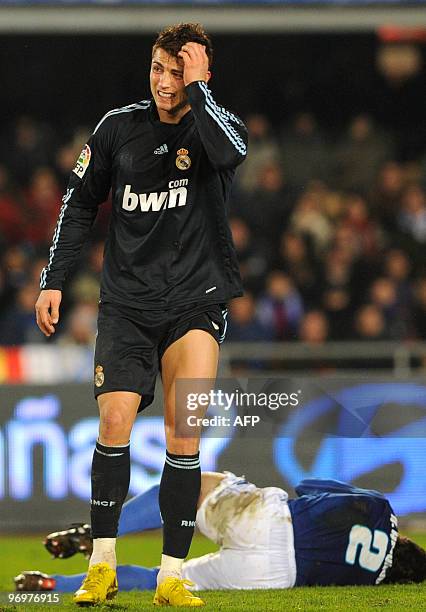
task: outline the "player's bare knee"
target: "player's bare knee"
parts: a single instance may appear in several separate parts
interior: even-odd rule
[[[127,444],[129,439],[133,421],[125,414],[118,410],[105,410],[101,412],[100,419],[99,438],[101,443],[108,445],[114,445]]]

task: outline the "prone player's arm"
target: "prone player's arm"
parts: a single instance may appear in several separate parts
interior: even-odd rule
[[[107,121],[103,121],[85,146],[70,176],[68,186],[59,215],[49,253],[48,263],[41,272],[40,281],[41,292],[35,306],[37,325],[47,337],[55,332],[55,326],[59,320],[59,311],[64,281],[75,262],[89,234],[97,213],[99,205],[107,199],[111,184],[111,156],[113,132]]]
[[[235,115],[216,103],[206,81],[208,70],[208,59],[203,45],[195,43],[188,43],[182,47],[179,55],[184,61],[184,80],[189,101],[204,148],[209,159],[213,166],[217,168],[234,168],[244,161],[247,151],[247,130],[243,122]]]

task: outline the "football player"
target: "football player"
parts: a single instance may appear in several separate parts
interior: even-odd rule
[[[109,111],[98,124],[73,169],[53,239],[48,263],[41,273],[41,292],[36,304],[37,323],[47,338],[55,333],[64,282],[90,232],[99,206],[112,190],[112,211],[103,264],[94,371],[94,392],[100,411],[100,427],[92,464],[91,518],[93,543],[88,575],[73,601],[82,605],[96,605],[114,597],[117,591],[115,543],[120,512],[128,491],[130,476],[130,435],[136,415],[152,403],[157,375],[160,371],[164,392],[164,417],[167,447],[159,497],[163,523],[163,549],[154,604],[203,606],[201,598],[190,595],[182,580],[182,564],[188,553],[194,529],[201,475],[199,455],[200,427],[181,433],[187,417],[175,395],[177,379],[215,380],[220,346],[226,332],[226,302],[242,294],[242,285],[227,217],[226,206],[236,168],[246,158],[247,132],[243,122],[230,111],[217,104],[207,84],[211,76],[212,44],[200,23],[169,26],[158,35],[152,50],[150,81],[152,98]]]
[[[384,583],[420,582],[426,579],[426,551],[409,539],[398,535],[397,520],[388,501],[381,493],[356,487],[334,480],[311,479],[302,481],[296,488],[297,498],[291,500],[283,489],[274,487],[259,488],[245,479],[228,472],[223,473],[202,473],[202,483],[197,515],[197,525],[200,531],[219,546],[218,552],[191,559],[183,563],[183,578],[193,583],[193,590],[216,589],[281,589],[297,586],[330,585],[378,585]],[[124,505],[119,526],[119,535],[161,527],[161,519],[158,504],[158,485],[130,500]],[[79,551],[87,555],[91,553],[90,526],[80,525],[64,531],[50,534],[45,541],[46,548],[55,557],[66,558]],[[45,575],[39,572],[24,572],[14,579],[18,590],[54,590],[72,592],[84,576]],[[118,579],[122,590],[155,589],[158,569],[127,565],[118,567]]]

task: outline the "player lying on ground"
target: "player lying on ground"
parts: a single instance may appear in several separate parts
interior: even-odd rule
[[[274,487],[260,488],[230,473],[208,473],[202,473],[202,484],[197,513],[197,526],[203,534],[220,546],[220,551],[186,561],[183,565],[183,578],[194,583],[194,589],[258,589],[316,585],[376,585],[383,583],[421,582],[426,579],[426,551],[408,539],[398,536],[397,520],[388,501],[381,493],[355,487],[338,481],[317,479],[303,480],[296,489],[298,498],[290,500],[284,490]],[[158,485],[124,504],[119,526],[119,535],[161,527],[161,519],[158,506]],[[91,553],[90,527],[86,526],[48,535],[45,546],[56,557],[68,557],[79,551],[87,555]],[[59,575],[48,576],[39,572],[24,572],[15,578],[16,590],[54,590],[71,593],[78,587],[84,575],[65,576]],[[159,569],[127,565],[117,567],[119,585],[123,591],[155,589]]]

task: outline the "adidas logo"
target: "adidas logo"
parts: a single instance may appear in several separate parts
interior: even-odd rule
[[[167,144],[164,144],[154,150],[154,154],[159,155],[161,155],[165,153],[168,153],[168,149]]]

